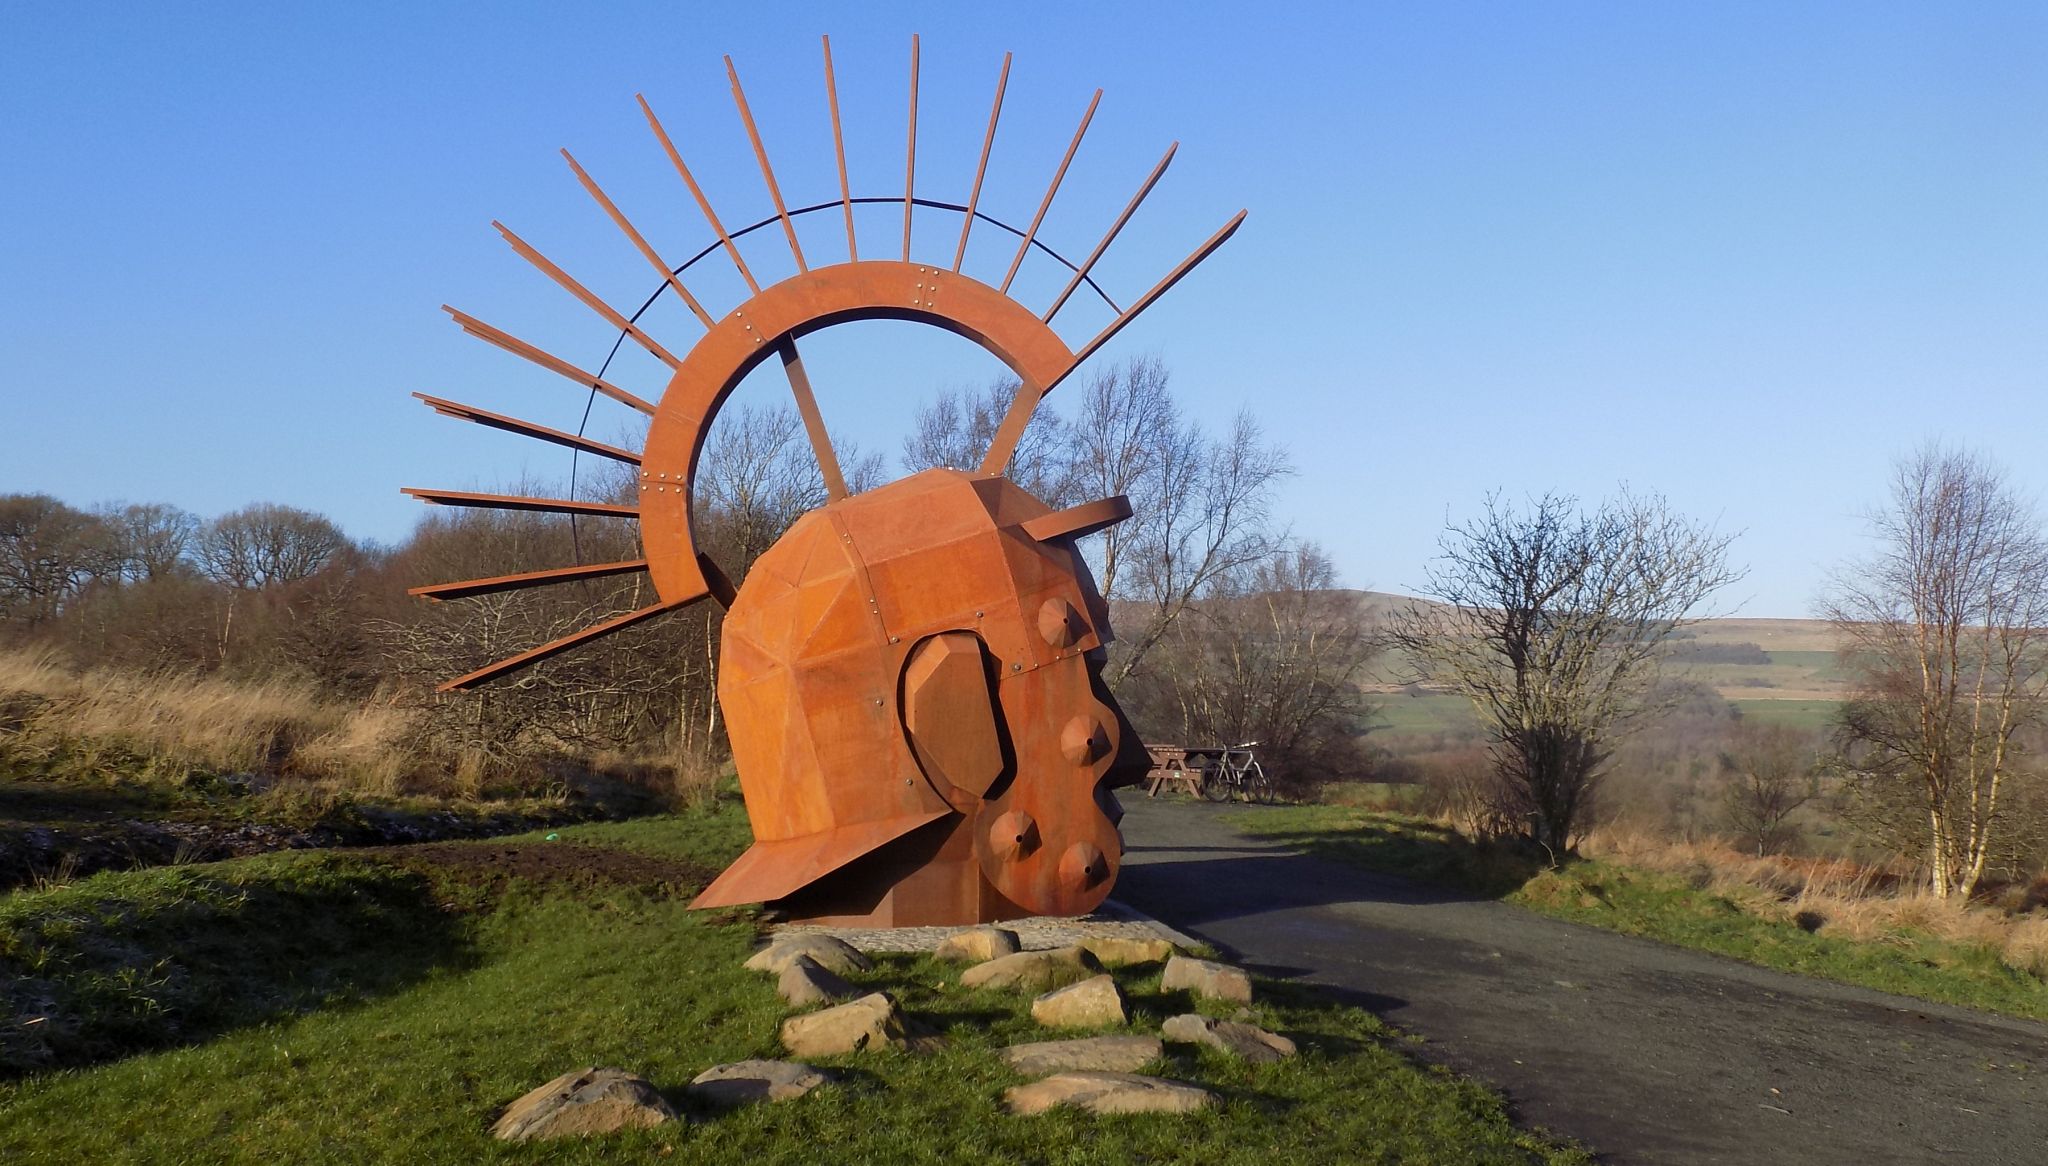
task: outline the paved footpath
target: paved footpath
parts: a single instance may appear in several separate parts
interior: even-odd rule
[[[1261,974],[1317,983],[1424,1039],[1418,1054],[1487,1082],[1508,1096],[1519,1120],[1574,1138],[1609,1162],[1639,1164],[2048,1164],[2048,1026],[1760,969],[1731,960],[1545,918],[1498,902],[1472,899],[1300,854],[1236,834],[1223,823],[1227,814],[1259,811],[1158,799],[1124,791],[1126,855],[1115,896],[1224,949]]]

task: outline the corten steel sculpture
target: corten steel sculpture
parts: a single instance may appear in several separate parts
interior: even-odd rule
[[[421,396],[437,412],[638,466],[638,505],[408,489],[427,502],[639,519],[644,558],[415,588],[435,600],[637,572],[648,573],[660,601],[449,681],[443,690],[468,688],[708,597],[726,607],[717,685],[756,843],[694,901],[697,907],[768,901],[797,917],[902,925],[951,924],[1092,910],[1114,883],[1121,851],[1111,786],[1140,778],[1146,754],[1098,676],[1111,629],[1076,540],[1131,514],[1121,496],[1056,511],[1003,476],[1038,401],[1236,231],[1241,212],[1127,308],[1108,299],[1089,273],[1167,168],[1171,147],[1084,261],[1071,264],[1036,237],[1093,115],[1098,89],[1027,229],[1011,228],[978,209],[1010,64],[1007,56],[966,204],[916,198],[917,40],[912,41],[906,182],[901,200],[851,196],[828,39],[824,72],[840,179],[839,199],[792,210],[785,203],[736,73],[726,61],[735,101],[776,213],[742,230],[727,231],[652,109],[640,101],[647,123],[718,239],[686,263],[671,267],[566,150],[574,175],[663,281],[639,312],[624,315],[500,225],[513,249],[674,372],[656,404],[451,307],[464,330],[652,417],[641,453],[443,399]],[[931,469],[858,495],[849,495],[795,343],[805,335],[849,320],[915,320],[967,337],[1006,363],[1021,385],[978,469]],[[737,587],[695,544],[692,507],[696,465],[723,400],[754,367],[770,359],[783,365],[829,496],[760,557]],[[692,265],[722,249],[752,294],[715,317],[682,282]],[[640,329],[640,313],[671,289],[707,330],[681,357]],[[855,204],[901,202],[901,254],[861,258],[854,227]],[[982,221],[1021,240],[998,285],[961,273],[970,233]],[[768,287],[759,283],[737,244],[745,235],[779,224],[798,273]],[[1116,317],[1078,350],[1067,346],[1050,322],[1085,283]],[[813,267],[795,230],[799,216],[836,210],[844,217],[848,261]],[[950,265],[913,259],[911,221],[919,207],[962,215]],[[1071,273],[1049,308],[1035,313],[1007,294],[1034,249]]]

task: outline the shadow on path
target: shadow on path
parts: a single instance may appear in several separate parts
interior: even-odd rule
[[[2037,1166],[2048,1156],[2048,1026],[1775,972],[1719,957],[1544,918],[1500,902],[1291,853],[1282,845],[1240,838],[1206,805],[1131,799],[1122,826],[1129,847],[1116,896],[1223,948],[1260,974],[1309,982],[1389,1019],[1423,1040],[1419,1055],[1483,1079],[1506,1094],[1521,1118],[1579,1140],[1615,1163],[1918,1163],[1946,1160]]]

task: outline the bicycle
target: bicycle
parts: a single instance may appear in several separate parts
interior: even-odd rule
[[[1250,803],[1269,804],[1277,800],[1277,790],[1252,751],[1260,742],[1250,741],[1220,749],[1214,760],[1204,771],[1201,789],[1205,799],[1218,802],[1234,800]]]

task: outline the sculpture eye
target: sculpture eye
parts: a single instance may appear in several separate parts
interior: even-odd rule
[[[981,641],[973,632],[955,631],[936,634],[918,643],[906,659],[902,676],[902,707],[905,731],[921,766],[943,796],[949,786],[975,798],[984,797],[1001,777],[1004,765],[997,723],[996,702],[987,677]]]

